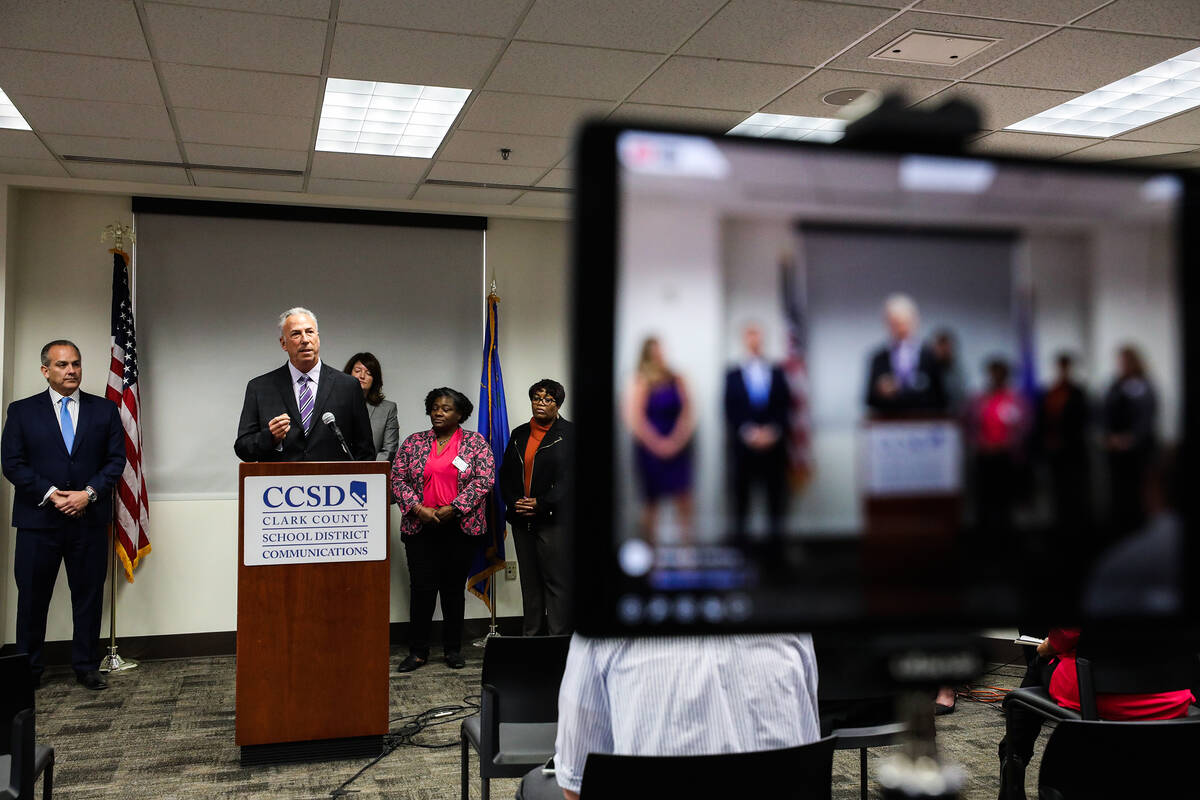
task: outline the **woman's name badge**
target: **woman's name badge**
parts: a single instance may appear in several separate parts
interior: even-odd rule
[[[460,456],[456,456],[452,461],[452,465],[456,468],[461,472],[464,472],[468,470],[469,466]]]

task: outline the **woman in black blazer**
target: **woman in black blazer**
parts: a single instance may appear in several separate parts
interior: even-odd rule
[[[375,452],[375,460],[391,463],[399,446],[397,403],[386,400],[382,391],[383,385],[382,371],[378,359],[369,352],[360,352],[352,356],[345,365],[344,372],[358,380],[363,389],[370,421]]]
[[[520,566],[524,635],[566,635],[572,632],[568,578],[569,566],[565,532],[560,526],[560,520],[572,497],[571,461],[573,444],[573,425],[560,416],[559,410],[565,399],[565,389],[556,380],[543,379],[531,386],[528,392],[532,408],[532,419],[511,432],[499,475],[500,487],[506,507],[506,518],[511,523]]]

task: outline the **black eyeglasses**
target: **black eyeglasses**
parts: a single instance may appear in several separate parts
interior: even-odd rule
[[[556,400],[552,397],[544,397],[540,396],[538,397],[531,398],[531,403],[535,405],[549,405],[556,404]]]

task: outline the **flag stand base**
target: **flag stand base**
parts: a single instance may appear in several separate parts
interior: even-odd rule
[[[137,668],[140,665],[135,661],[125,659],[118,655],[116,646],[109,647],[109,654],[102,659],[99,669],[100,672],[107,673],[113,673],[126,671]]]

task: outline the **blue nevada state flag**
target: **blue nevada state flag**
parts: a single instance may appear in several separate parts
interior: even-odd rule
[[[477,550],[469,574],[468,589],[492,610],[490,590],[495,573],[504,569],[505,563],[504,539],[506,535],[505,506],[499,486],[499,471],[509,436],[509,430],[498,344],[498,306],[500,298],[496,295],[494,288],[487,298],[487,310],[479,406],[479,433],[489,442],[495,462],[496,479],[487,508],[487,527],[485,546]]]

